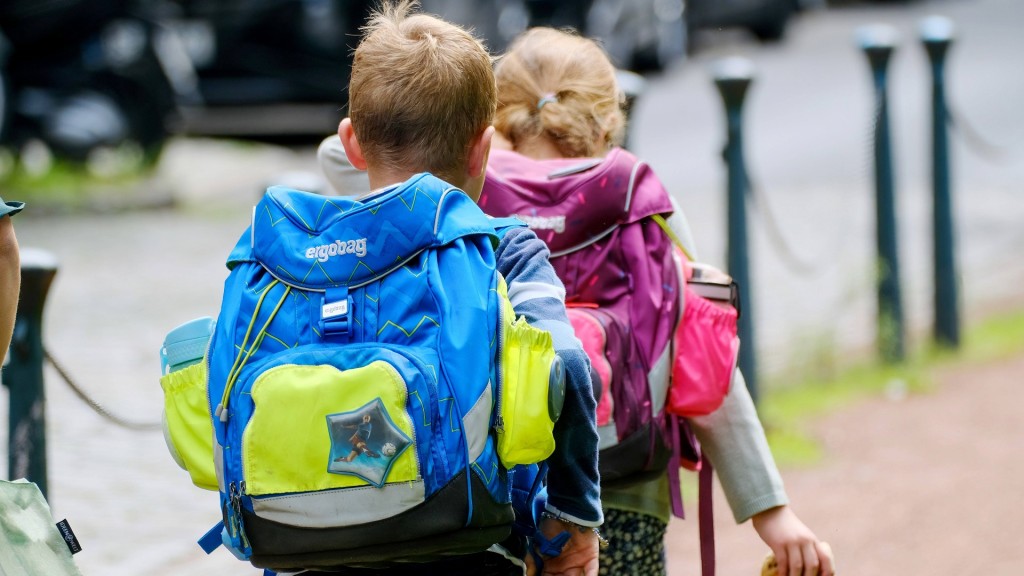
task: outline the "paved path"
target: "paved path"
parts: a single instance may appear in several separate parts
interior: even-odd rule
[[[831,249],[833,263],[817,277],[790,274],[754,216],[752,230],[758,344],[765,369],[777,370],[795,359],[834,354],[869,342],[873,324],[871,198],[867,124],[871,112],[866,64],[852,44],[857,25],[885,18],[912,37],[917,17],[940,10],[956,17],[964,36],[950,58],[955,101],[978,128],[1003,140],[1024,139],[1024,77],[1017,62],[1024,51],[1019,25],[1024,6],[1014,0],[910,4],[910,8],[837,10],[803,17],[785,44],[757,50],[741,40],[727,44],[753,57],[760,76],[750,97],[747,149],[752,171],[801,254],[821,256]],[[259,190],[283,171],[312,168],[313,149],[290,151],[189,141],[172,144],[160,167],[161,177],[177,190],[184,203],[180,210],[111,216],[33,217],[30,210],[16,219],[21,244],[53,251],[62,266],[50,294],[44,337],[48,348],[99,401],[126,418],[155,423],[160,411],[157,350],[165,332],[182,321],[217,311],[225,256],[245,224]],[[945,393],[844,415],[826,425],[829,462],[819,471],[786,473],[790,490],[808,521],[828,529],[850,574],[944,574],[944,566],[960,566],[959,573],[1010,574],[1007,570],[976,571],[966,564],[980,555],[1023,565],[1001,534],[1019,535],[1019,524],[1002,533],[989,526],[971,527],[988,536],[989,544],[967,552],[953,524],[971,509],[984,517],[1021,517],[1020,501],[974,502],[978,494],[998,494],[1021,475],[997,449],[1019,446],[1020,429],[997,432],[994,413],[1020,403],[987,400],[1016,392],[1006,384],[990,393],[972,394],[997,385],[970,373],[950,389],[961,412],[930,412]],[[124,431],[93,414],[48,370],[49,484],[54,515],[69,518],[85,549],[76,558],[86,576],[247,575],[258,573],[221,552],[207,559],[192,542],[217,519],[216,495],[195,489],[169,459],[160,434]],[[726,48],[717,48],[655,81],[637,113],[635,148],[653,164],[687,209],[706,260],[724,261],[720,105],[703,68]],[[963,285],[968,310],[977,310],[1018,292],[1024,269],[1019,252],[1024,243],[1023,161],[991,164],[971,155],[959,139],[954,151]],[[909,317],[915,327],[926,326],[928,302],[926,73],[918,47],[910,45],[894,63],[894,117],[900,190],[900,221]],[[761,552],[755,541],[729,544],[733,530],[722,526],[723,574],[750,574]],[[983,459],[969,471],[1007,470],[1004,476],[946,479],[958,468],[940,468],[974,457]],[[950,425],[1006,435],[989,447],[960,440]],[[926,562],[936,550],[959,552],[934,571],[908,562]],[[902,470],[928,482],[918,485],[877,470]],[[949,528],[919,540],[916,531],[942,523]],[[6,426],[0,432],[0,462],[6,461]],[[7,414],[7,394],[0,394],[0,414]],[[821,495],[820,486],[845,488]]]

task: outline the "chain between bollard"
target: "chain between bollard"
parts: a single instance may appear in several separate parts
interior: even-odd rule
[[[163,425],[159,422],[134,422],[114,414],[104,407],[75,382],[61,364],[56,361],[48,348],[44,347],[43,350],[45,359],[55,370],[61,378],[69,387],[75,395],[101,417],[114,424],[125,429],[146,431],[151,430],[161,430]]]
[[[748,173],[746,177],[746,192],[765,225],[765,231],[771,243],[775,246],[776,252],[789,270],[795,274],[805,277],[814,277],[819,276],[837,264],[838,258],[830,257],[829,254],[838,254],[844,240],[847,236],[849,225],[849,219],[843,219],[844,226],[837,229],[840,231],[835,242],[829,244],[829,248],[812,258],[808,259],[798,255],[792,244],[786,237],[782,227],[763,190],[754,184]]]
[[[965,144],[968,150],[973,151],[978,157],[993,163],[1004,164],[1019,158],[1021,154],[1020,141],[1009,144],[998,144],[994,143],[969,122],[964,115],[955,110],[951,104],[947,102],[947,109],[946,118],[949,125]]]

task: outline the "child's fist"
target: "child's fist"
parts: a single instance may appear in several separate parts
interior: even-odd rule
[[[779,576],[778,565],[774,553],[769,552],[762,564],[760,575],[763,576]],[[833,553],[830,546],[827,542],[821,542],[821,546],[827,554],[830,559],[834,559]]]

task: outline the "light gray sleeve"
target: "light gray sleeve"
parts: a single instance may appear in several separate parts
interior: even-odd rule
[[[325,138],[318,147],[317,154],[318,163],[324,176],[336,193],[343,196],[362,196],[370,192],[370,187],[367,173],[356,168],[349,162],[346,153],[338,135],[334,134]]]
[[[730,391],[719,409],[709,415],[691,418],[689,422],[702,447],[714,466],[736,522],[741,523],[758,513],[788,503],[781,476],[774,461],[763,429],[741,372],[737,368]]]
[[[670,198],[673,208],[673,213],[666,221],[669,227],[683,245],[684,248],[692,258],[697,259],[698,257],[695,243],[689,223],[682,209],[676,200],[670,196]]]

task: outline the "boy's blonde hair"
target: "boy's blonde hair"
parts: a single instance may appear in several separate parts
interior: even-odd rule
[[[625,124],[622,96],[617,85],[614,67],[604,50],[594,41],[567,31],[538,27],[529,30],[520,36],[500,59],[495,69],[498,92],[498,108],[494,123],[496,130],[516,147],[522,141],[541,136],[550,140],[564,157],[586,157],[603,155],[610,147],[621,143]]]
[[[492,121],[496,105],[496,92],[491,59],[483,44],[462,28],[426,14],[409,14],[418,2],[406,0],[399,3],[385,2],[380,11],[374,13],[363,28],[363,38],[356,49],[350,78],[348,115],[364,156],[368,162],[396,169],[428,172],[449,180],[463,176],[471,143]]]

